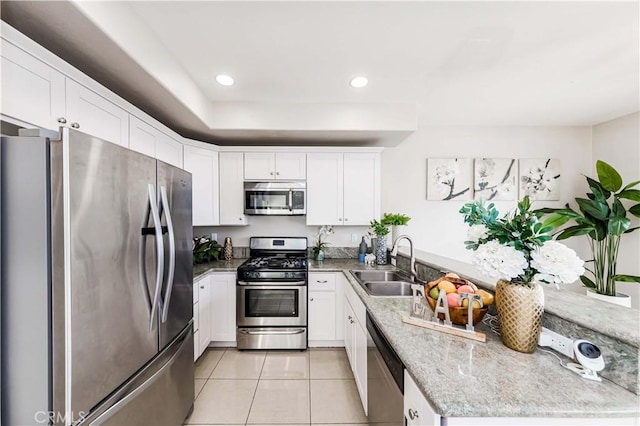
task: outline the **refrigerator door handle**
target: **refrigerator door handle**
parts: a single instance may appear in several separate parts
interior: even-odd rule
[[[171,294],[174,282],[176,253],[175,236],[174,229],[166,189],[164,186],[160,186],[160,189],[162,208],[165,214],[168,231],[169,249],[169,267],[167,281],[167,286],[165,292],[162,313],[162,323],[166,322],[168,315]]]
[[[161,286],[163,281],[164,267],[164,246],[162,229],[156,197],[156,192],[153,184],[148,184],[148,192],[149,202],[151,209],[151,214],[153,218],[155,231],[156,241],[157,264],[156,283],[153,301],[149,328],[151,332],[155,325],[156,310],[160,302]]]
[[[139,267],[139,281],[142,286],[145,299],[145,306],[147,307],[147,311],[150,316],[152,311],[151,298],[148,286],[148,281],[146,273],[146,239],[148,235],[146,232],[141,232],[141,239],[139,251],[139,259],[138,263]],[[150,217],[151,212],[150,201],[149,199],[145,209],[143,225],[143,229],[147,227]]]

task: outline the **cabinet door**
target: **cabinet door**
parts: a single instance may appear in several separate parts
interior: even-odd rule
[[[236,278],[235,274],[223,273],[215,273],[211,275],[211,296],[212,304],[211,327],[211,341],[217,341],[227,342],[236,340]]]
[[[65,119],[65,78],[62,74],[10,43],[2,39],[0,43],[1,61],[0,68],[2,72],[0,91],[1,95],[0,113],[9,117],[40,127],[56,130],[61,124],[56,119]]]
[[[180,142],[161,132],[159,132],[159,136],[156,142],[156,158],[161,161],[168,163],[180,168],[183,168],[183,146]],[[216,172],[215,175],[217,175],[217,157],[214,163]],[[217,184],[217,176],[215,181]]]
[[[308,340],[335,340],[335,293],[331,291],[321,292],[323,291],[309,291],[308,316]]]
[[[307,156],[307,210],[306,221],[307,225],[343,225],[343,154],[339,153],[309,153]]]
[[[156,145],[159,134],[158,130],[137,118],[137,117],[130,115],[129,140],[129,148],[133,150],[154,158],[156,158]]]
[[[405,368],[404,373],[404,414],[407,426],[441,426],[440,416],[432,409],[411,377]]]
[[[206,349],[211,341],[211,281],[210,276],[206,276],[199,281],[199,299],[198,303],[199,307],[199,331],[198,329],[200,345],[199,353],[202,354]]]
[[[306,180],[306,153],[275,153],[275,161],[276,179],[287,180]]]
[[[243,153],[229,152],[220,152],[219,157],[220,185],[220,225],[245,225],[248,223],[244,212],[244,189],[243,185],[244,167]]]
[[[347,354],[351,368],[352,372],[355,372],[355,368],[354,347],[355,343],[354,336],[354,315],[352,311],[351,307],[347,300],[345,300],[344,307],[344,330],[345,350]]]
[[[117,144],[125,147],[129,146],[128,140],[129,128],[129,113],[94,92],[72,80],[66,78],[66,106],[68,125],[88,134]]]
[[[275,153],[244,153],[244,180],[268,180],[276,178],[275,171]]]
[[[355,369],[354,376],[364,410],[367,414],[367,338],[366,331],[360,323],[356,321],[354,324],[354,341]]]
[[[380,178],[379,161],[379,154],[344,154],[344,225],[369,225],[371,220],[380,216],[380,195],[379,182]]]
[[[196,147],[184,145],[184,169],[188,171],[192,174],[192,191],[193,195],[192,208],[192,216],[193,226],[206,226],[219,224],[218,194],[219,188],[218,181],[217,160],[218,152]]]

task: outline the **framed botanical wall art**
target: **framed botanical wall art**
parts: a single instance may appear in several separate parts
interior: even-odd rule
[[[494,158],[479,158],[474,160],[474,198],[477,200],[482,199],[486,200],[507,201],[513,201],[517,199],[517,195],[518,189],[516,181],[517,175],[517,164],[516,159]]]
[[[460,158],[444,159],[433,158],[427,160],[427,200],[472,200],[472,160]]]
[[[543,158],[545,159],[520,159],[519,164],[520,173],[519,174],[520,198],[528,195],[533,200],[560,200],[561,168],[560,159]]]

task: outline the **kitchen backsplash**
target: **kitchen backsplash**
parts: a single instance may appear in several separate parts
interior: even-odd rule
[[[328,247],[323,250],[325,253],[325,259],[358,259],[358,247]],[[242,259],[249,258],[250,252],[250,247],[243,247],[233,246],[233,257],[236,259]],[[308,248],[308,255],[310,258],[313,257],[313,253],[312,248]]]

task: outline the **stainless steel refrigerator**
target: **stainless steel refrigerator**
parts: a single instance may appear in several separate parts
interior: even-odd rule
[[[64,127],[57,136],[1,137],[1,247],[2,425],[52,424],[57,425],[181,425],[194,405],[194,378],[192,320],[192,214],[191,175],[183,170],[125,148]]]

